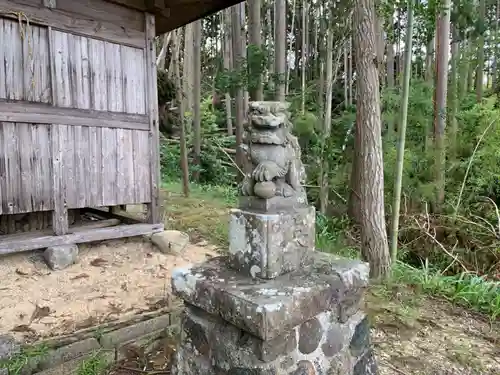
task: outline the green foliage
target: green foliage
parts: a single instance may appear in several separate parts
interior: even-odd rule
[[[268,64],[267,55],[263,49],[251,44],[247,46],[247,54],[248,62],[247,60],[248,70],[248,89],[250,90],[255,89],[260,81],[258,78],[265,70]]]
[[[500,282],[486,279],[486,277],[464,272],[454,275],[449,275],[430,263],[428,259],[417,266],[413,266],[399,261],[394,265],[389,284],[407,285],[430,295],[443,297],[454,303],[461,304],[486,314],[493,320],[500,318]],[[316,220],[316,248],[321,251],[327,252],[354,259],[359,258],[359,252],[356,247],[346,246],[346,239],[345,234],[349,232],[350,222],[346,216],[336,218],[326,217],[318,214]]]
[[[260,48],[254,45],[248,45],[246,57],[241,58],[237,63],[238,69],[229,70],[227,69],[222,69],[217,75],[215,81],[215,87],[219,93],[231,92],[238,88],[242,88],[252,89],[256,88],[259,81],[258,76],[264,72],[268,64],[268,55],[263,47]]]
[[[345,245],[346,241],[345,234],[348,229],[350,224],[350,220],[347,216],[335,217],[327,217],[319,213],[318,212],[316,219],[316,249],[320,251],[336,254],[350,258],[357,258],[359,253],[355,247],[350,247]]]
[[[500,188],[499,184],[500,178],[500,127],[496,125],[500,118],[500,110],[496,107],[497,97],[490,97],[479,104],[474,106],[470,109],[461,111],[458,116],[460,130],[457,140],[457,161],[450,166],[449,175],[457,185],[447,190],[456,200],[461,186],[457,184],[467,178],[463,198],[465,206],[477,202],[479,197],[489,197],[500,204]],[[465,175],[470,163],[470,167],[467,177]],[[477,146],[477,152],[473,154]],[[485,131],[487,132],[481,137]]]
[[[464,273],[457,275],[447,276],[440,271],[432,268],[427,261],[420,267],[414,267],[399,261],[393,268],[393,273],[392,282],[408,284],[421,289],[428,294],[436,296],[441,296],[455,303],[462,304],[475,309],[488,315],[493,320],[500,316],[500,282],[490,281],[485,278],[472,274]]]
[[[158,102],[159,106],[171,101],[175,98],[175,86],[173,82],[169,79],[166,71],[159,69],[157,72],[157,80]]]
[[[201,102],[201,130],[202,140],[200,174],[200,182],[209,184],[215,182],[229,185],[234,184],[236,173],[231,161],[223,149],[234,147],[235,140],[234,136],[225,136],[219,128],[219,123],[220,119],[223,114],[214,109],[211,104],[211,98],[207,97]],[[174,140],[163,140],[160,145],[160,161],[162,177],[163,181],[176,181],[181,178],[180,157],[180,146],[178,142]],[[190,153],[188,162],[191,177],[196,167],[193,162],[192,153]],[[190,133],[187,137],[187,145],[189,150],[192,150],[193,142],[193,138]]]
[[[88,358],[84,359],[77,368],[76,375],[105,375],[106,371],[109,366],[109,364],[105,357],[101,351],[97,351]]]
[[[0,361],[0,369],[8,369],[9,375],[20,375],[23,371],[23,369],[27,368],[31,364],[36,363],[37,360],[40,360],[46,356],[48,352],[48,348],[43,345],[37,345],[39,346],[29,347],[27,346],[22,348],[20,353],[14,356],[8,360]]]

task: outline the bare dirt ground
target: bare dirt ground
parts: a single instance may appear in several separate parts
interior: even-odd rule
[[[366,308],[372,318],[373,330],[372,337],[379,363],[380,375],[477,375],[500,375],[500,323],[492,322],[479,315],[446,302],[419,295],[407,288],[396,288],[392,291],[382,290],[375,290],[369,295]]]
[[[45,265],[40,252],[31,252],[3,257],[0,264],[0,333],[10,333],[18,337],[28,337],[32,339],[69,333],[73,331],[147,310],[163,307],[170,300],[170,282],[171,272],[174,268],[203,261],[206,257],[215,255],[213,247],[188,245],[181,256],[167,255],[161,253],[145,238],[109,241],[94,245],[80,245],[79,262],[65,270],[52,271]]]

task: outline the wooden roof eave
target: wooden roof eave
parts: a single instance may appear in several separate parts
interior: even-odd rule
[[[242,0],[107,0],[107,1],[125,6],[129,8],[151,13],[156,16],[156,34],[160,35],[210,15],[226,8],[242,2]]]

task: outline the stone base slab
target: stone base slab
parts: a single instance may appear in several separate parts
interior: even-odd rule
[[[368,264],[337,257],[330,254],[309,251],[301,268],[291,273],[269,280],[249,278],[227,267],[230,257],[218,257],[188,269],[178,269],[173,272],[172,287],[175,294],[191,305],[195,306],[208,313],[219,317],[242,330],[267,341],[277,338],[299,325],[325,311],[331,311],[335,316],[335,320],[346,321],[358,311],[364,291],[368,284],[369,270]]]
[[[266,341],[247,333],[217,317],[193,306],[187,305],[182,320],[182,337],[172,369],[173,375],[239,375],[243,374],[262,375],[373,375],[378,373],[370,341],[369,325],[367,317],[361,312],[356,313],[344,323],[340,323],[334,310],[323,312],[294,328],[285,334],[270,341]]]
[[[238,208],[245,211],[268,213],[290,212],[299,209],[307,208],[307,198],[304,193],[304,196],[282,197],[278,196],[267,199],[265,199],[253,196],[245,196],[239,197],[239,203]]]
[[[315,208],[307,206],[290,211],[277,213],[264,213],[235,209],[231,210],[229,230],[229,251],[231,259],[231,266],[242,273],[253,278],[257,277],[269,279],[299,269],[306,254],[314,249],[315,239]]]

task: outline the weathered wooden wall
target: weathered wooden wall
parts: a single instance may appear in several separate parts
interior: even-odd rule
[[[0,214],[11,214],[54,210],[53,183],[53,156],[50,150],[52,137],[58,137],[62,146],[61,177],[65,184],[67,208],[96,207],[149,202],[151,198],[149,162],[149,139],[148,132],[138,130],[118,129],[99,127],[56,125],[48,125],[2,122],[0,126]]]
[[[43,0],[0,1],[0,30],[0,96],[0,215],[59,210],[64,214],[66,209],[152,202],[155,192],[157,177],[155,147],[156,105],[148,87],[151,83],[146,26],[147,15],[99,0],[59,1],[54,9],[45,9]]]

